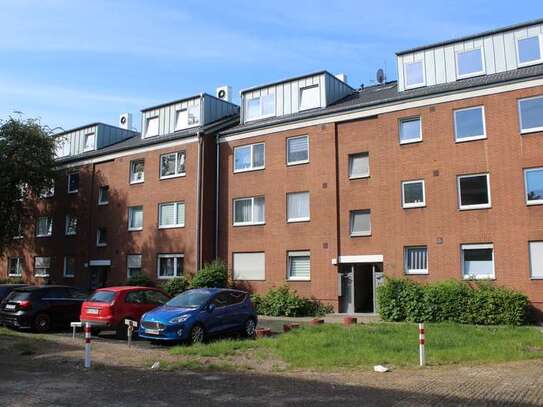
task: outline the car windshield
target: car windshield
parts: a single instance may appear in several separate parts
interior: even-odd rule
[[[210,297],[210,293],[206,291],[186,291],[167,302],[166,305],[171,307],[190,308],[197,308],[204,304],[208,301]]]
[[[115,296],[115,292],[111,291],[95,291],[88,300],[90,302],[94,302],[111,303],[113,300]]]

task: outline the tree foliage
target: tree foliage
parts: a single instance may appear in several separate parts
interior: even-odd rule
[[[5,121],[0,121],[0,184],[0,253],[12,241],[13,237],[20,235],[20,228],[34,221],[31,218],[34,199],[44,190],[52,186],[55,162],[54,158],[55,144],[49,128],[41,125],[38,120],[9,118]]]

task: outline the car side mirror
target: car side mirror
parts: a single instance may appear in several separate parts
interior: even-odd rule
[[[212,303],[210,304],[209,304],[207,308],[209,313],[211,313],[215,310],[216,306],[216,305]]]

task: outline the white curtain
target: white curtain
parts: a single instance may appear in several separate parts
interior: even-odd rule
[[[263,167],[265,158],[264,157],[264,144],[255,144],[257,145],[253,145],[253,167]]]
[[[351,234],[369,234],[371,231],[371,216],[369,211],[353,211],[351,217],[352,215],[351,226]]]
[[[177,224],[180,225],[184,225],[185,215],[185,207],[184,203],[178,203],[176,204],[177,210]]]
[[[264,197],[263,197],[254,198],[253,218],[253,222],[264,222],[265,216],[265,202]]]
[[[133,228],[139,228],[143,227],[143,207],[139,206],[140,207],[136,207],[130,208],[130,227]]]
[[[310,256],[309,252],[289,252],[289,278],[294,279],[299,279],[310,280]]]
[[[288,220],[305,219],[309,219],[310,215],[309,192],[301,192],[299,193],[289,193],[287,196],[287,204]]]
[[[293,162],[304,161],[308,159],[308,139],[307,135],[302,137],[297,137],[288,139],[287,144],[288,142],[288,161],[289,163]]]
[[[358,154],[351,156],[350,177],[360,177],[369,175],[369,157],[367,153],[361,153],[363,154]]]
[[[171,203],[173,204],[162,204],[160,207],[160,225],[163,226],[171,225],[175,224],[175,204]]]
[[[239,223],[252,222],[252,201],[249,197],[248,199],[241,199],[234,201],[234,219],[235,223]]]

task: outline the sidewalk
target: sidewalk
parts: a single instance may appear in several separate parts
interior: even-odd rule
[[[307,325],[314,317],[275,317],[258,315],[258,328],[270,328],[275,333],[283,332],[283,325],[289,323],[298,323],[301,325]],[[357,317],[357,323],[361,324],[369,323],[380,322],[381,320],[378,314],[373,314],[365,313],[363,314],[329,314],[323,317],[316,317],[324,319],[325,323],[342,323],[344,317]]]

